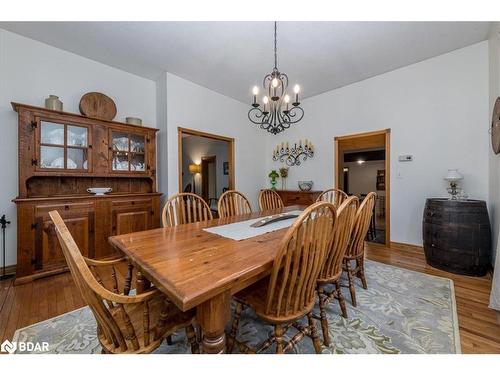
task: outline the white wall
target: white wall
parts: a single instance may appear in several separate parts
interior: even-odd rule
[[[211,198],[219,198],[225,187],[229,187],[229,175],[224,175],[223,163],[228,161],[229,142],[220,140],[216,140],[199,136],[188,136],[183,138],[183,189],[188,183],[192,183],[193,178],[188,169],[190,164],[196,164],[201,165],[202,157],[215,156],[216,190],[215,195],[208,196]],[[202,195],[202,175],[197,173],[194,177],[196,186],[195,194]]]
[[[78,104],[82,95],[90,91],[97,91],[105,93],[115,101],[118,113],[115,119],[124,122],[126,116],[142,117],[143,123],[155,128],[156,122],[155,83],[151,81],[30,39],[0,29],[0,124],[1,128],[0,145],[3,159],[0,178],[1,182],[0,197],[0,214],[5,213],[12,223],[7,230],[7,265],[16,264],[16,209],[11,200],[16,197],[18,192],[17,169],[17,115],[12,109],[10,103],[12,101],[39,106],[43,106],[45,98],[50,94],[58,95],[63,102],[65,111],[79,113]]]
[[[336,136],[381,129],[391,128],[391,241],[422,245],[421,223],[424,204],[427,197],[446,196],[445,184],[443,178],[449,168],[459,168],[464,177],[464,188],[471,198],[488,200],[488,157],[489,149],[488,132],[488,42],[482,42],[477,44],[304,100],[302,104],[305,111],[304,119],[279,136],[268,138],[266,158],[268,169],[277,169],[280,164],[271,160],[272,150],[281,141],[293,142],[303,138],[309,138],[315,146],[315,158],[306,161],[299,167],[290,168],[289,187],[296,186],[296,180],[313,180],[315,191],[333,186],[333,140]],[[414,162],[398,163],[397,158],[399,154],[413,154]]]
[[[266,134],[252,126],[247,119],[248,108],[245,104],[183,79],[167,72],[166,77],[166,94],[162,100],[166,100],[167,114],[167,119],[166,123],[159,124],[160,132],[166,132],[167,138],[168,158],[164,154],[159,162],[162,169],[167,165],[168,173],[167,189],[160,185],[160,190],[169,196],[178,192],[178,145],[177,128],[181,127],[198,130],[218,135],[235,138],[235,178],[236,188],[244,193],[252,203],[252,207],[256,210],[258,192],[265,173],[265,157],[262,151],[265,140]],[[161,79],[157,84],[165,85]]]

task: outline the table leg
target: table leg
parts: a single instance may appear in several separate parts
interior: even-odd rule
[[[150,288],[151,284],[144,276],[139,270],[137,273],[136,291],[138,295],[144,292],[148,289]]]
[[[202,352],[209,354],[221,354],[226,352],[226,342],[224,329],[230,317],[230,306],[231,296],[229,293],[225,292],[203,303],[197,307],[197,320],[203,332],[202,347]]]

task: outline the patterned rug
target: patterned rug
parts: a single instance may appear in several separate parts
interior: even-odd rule
[[[356,287],[358,305],[355,309],[350,303],[348,288],[344,292],[349,316],[347,320],[341,317],[338,302],[334,301],[328,306],[328,314],[331,343],[330,347],[323,347],[323,354],[347,354],[366,353],[385,354],[410,353],[460,353],[460,343],[453,282],[448,279],[423,274],[371,261],[366,261],[366,275],[368,283],[368,290],[364,290],[359,283]],[[12,341],[23,342],[49,342],[49,353],[100,353],[100,347],[96,335],[96,323],[90,310],[85,307],[60,316],[17,330]],[[254,346],[266,340],[272,328],[257,321],[249,308],[242,313],[238,339]],[[156,353],[190,353],[184,333],[180,332],[173,337],[173,344],[169,345],[165,342],[157,349]],[[306,337],[295,349],[295,353],[314,353],[311,340]],[[287,333],[287,339],[291,339],[296,332],[292,327]],[[321,336],[321,329],[318,321],[318,330]]]

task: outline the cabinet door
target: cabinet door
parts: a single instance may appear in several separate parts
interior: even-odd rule
[[[149,211],[141,210],[140,211],[122,212],[117,212],[116,215],[116,227],[115,225],[117,235],[130,233],[147,230],[151,227],[150,221],[151,215]]]
[[[65,260],[56,233],[54,224],[48,215],[40,214],[35,217],[35,226],[36,230],[35,239],[35,254],[34,258],[36,270],[48,270],[65,266]],[[59,211],[66,225],[82,254],[87,257],[93,257],[94,241],[94,211],[80,212],[64,212]]]
[[[36,121],[39,131],[37,134],[37,159],[31,162],[37,166],[37,170],[46,172],[51,171],[75,172],[79,173],[88,172],[92,172],[92,168],[91,151],[92,147],[90,126],[86,125],[69,123],[62,121],[61,122],[36,117]]]
[[[112,235],[118,235],[147,230],[152,228],[152,218],[154,214],[152,201],[149,197],[144,199],[124,200],[113,201],[112,206]]]
[[[143,174],[149,172],[146,155],[147,155],[147,144],[149,139],[146,133],[133,133],[125,131],[110,129],[109,133],[110,155],[110,159],[111,163],[110,168],[110,172],[115,173],[139,173]]]

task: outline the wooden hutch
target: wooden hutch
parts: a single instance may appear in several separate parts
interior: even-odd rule
[[[16,283],[21,283],[66,270],[65,260],[59,245],[53,225],[48,215],[49,211],[56,210],[60,213],[83,254],[91,258],[106,258],[116,254],[108,242],[109,236],[160,227],[160,194],[156,190],[156,129],[90,118],[76,114],[56,111],[12,102],[13,109],[18,113],[19,161],[19,196],[13,200],[17,206],[17,254]],[[86,190],[92,187],[112,187],[112,193],[101,196],[91,194]]]

